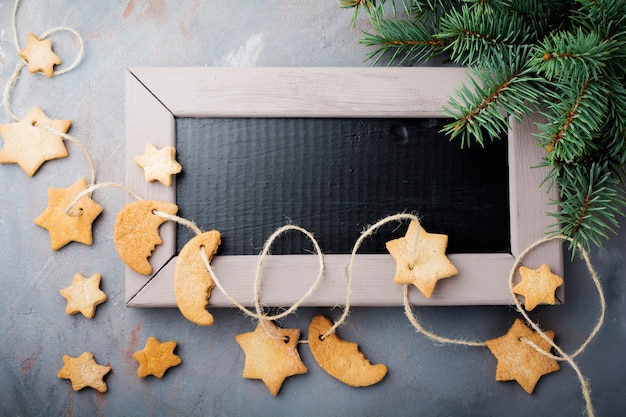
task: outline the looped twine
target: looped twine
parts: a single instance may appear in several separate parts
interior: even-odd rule
[[[200,250],[200,255],[204,263],[206,268],[215,284],[231,303],[246,315],[259,321],[268,335],[275,338],[284,339],[284,336],[274,334],[267,324],[267,321],[279,320],[287,316],[296,311],[309,296],[316,290],[320,283],[324,273],[324,261],[323,254],[315,237],[307,230],[299,226],[288,224],[277,229],[266,241],[258,261],[254,281],[254,301],[255,311],[252,311],[244,306],[227,292],[213,270],[205,251]],[[264,313],[260,303],[260,298],[263,264],[269,254],[273,242],[281,235],[290,230],[297,231],[304,234],[313,244],[316,254],[318,258],[319,270],[317,277],[307,292],[297,301],[292,306],[281,313],[274,315],[268,315]]]

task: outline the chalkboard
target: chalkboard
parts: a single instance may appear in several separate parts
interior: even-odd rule
[[[511,119],[511,129],[500,141],[464,150],[438,133],[447,120],[443,105],[468,74],[463,68],[239,68],[192,67],[188,68],[132,68],[126,72],[126,184],[145,198],[179,204],[179,215],[197,223],[202,230],[218,229],[225,235],[220,249],[212,261],[212,268],[229,294],[244,305],[253,305],[252,283],[256,272],[261,246],[275,228],[292,222],[313,232],[324,253],[323,280],[302,306],[331,306],[344,304],[351,257],[348,252],[365,226],[393,213],[404,212],[418,214],[428,232],[449,234],[448,256],[460,272],[440,282],[429,299],[417,291],[409,291],[409,302],[416,305],[512,304],[507,278],[516,259],[530,244],[545,236],[549,223],[550,200],[557,198],[556,189],[546,190],[540,184],[547,174],[544,168],[530,168],[539,165],[545,152],[532,141],[536,119],[533,115],[521,123]],[[293,231],[275,242],[271,256],[263,262],[262,302],[268,306],[289,306],[306,293],[319,271],[319,263],[302,237]],[[385,240],[404,236],[407,222],[380,229],[354,257],[352,306],[387,306],[403,304],[402,286],[392,284],[396,264],[384,247]],[[178,251],[190,239],[187,229],[168,221],[159,229],[163,242],[149,258],[155,274],[146,277],[126,269],[126,304],[132,307],[174,307],[173,275]],[[172,187],[146,182],[140,168],[132,160],[144,152],[147,141],[158,147],[175,146],[183,170]],[[524,264],[535,268],[546,262],[554,273],[563,274],[561,245],[555,241],[543,245],[524,257]],[[220,291],[212,291],[209,307],[231,307],[233,302]]]
[[[443,233],[449,236],[448,253],[510,253],[507,138],[486,145],[461,149],[457,141],[450,141],[440,131],[451,119],[433,118],[396,119],[328,118],[181,118],[176,120],[177,159],[185,169],[177,179],[177,203],[183,217],[193,219],[203,230],[216,229],[222,233],[222,244],[218,255],[257,255],[271,232],[289,221],[314,233],[326,254],[349,254],[361,231],[374,221],[398,212],[411,212],[420,216],[423,226],[431,232]],[[287,234],[274,244],[271,253],[283,255],[312,252],[311,243],[302,234]],[[386,253],[385,242],[396,237],[398,224],[390,224],[364,243],[359,253]],[[192,236],[187,228],[178,228],[177,241],[179,251]]]

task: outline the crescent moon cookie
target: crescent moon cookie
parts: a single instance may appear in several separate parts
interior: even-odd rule
[[[359,351],[358,344],[343,340],[333,332],[322,340],[322,336],[334,325],[326,316],[319,315],[314,317],[309,327],[309,345],[314,358],[323,370],[340,381],[352,387],[363,387],[373,385],[381,381],[386,375],[388,370],[385,364],[372,365],[363,353]]]
[[[413,284],[422,292],[425,297],[430,298],[439,279],[450,277],[458,273],[457,269],[445,255],[448,240],[448,236],[443,234],[428,233],[415,221],[411,221],[405,236],[401,238],[386,242],[387,249],[396,262],[396,272],[393,282],[397,284]]]
[[[177,213],[178,207],[174,204],[149,200],[140,200],[127,205],[117,214],[114,229],[114,242],[118,254],[125,264],[140,274],[147,275],[152,274],[152,267],[148,260],[155,248],[163,243],[158,230],[161,224],[168,220],[153,213],[158,211],[173,215]]]
[[[211,292],[215,284],[200,255],[200,250],[205,252],[209,263],[216,252],[221,241],[221,235],[219,231],[213,230],[196,236],[189,241],[183,248],[177,258],[174,273],[174,290],[177,305],[182,314],[189,320],[199,325],[206,326],[212,325],[214,321],[213,317],[206,309]]]

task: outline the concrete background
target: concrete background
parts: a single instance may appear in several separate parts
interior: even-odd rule
[[[278,397],[272,397],[261,382],[241,378],[244,356],[234,339],[237,334],[253,330],[255,324],[234,309],[213,310],[217,324],[203,329],[185,320],[176,309],[127,309],[124,304],[124,267],[115,252],[112,238],[114,215],[122,208],[125,196],[117,189],[103,189],[93,196],[105,209],[94,225],[94,246],[73,243],[56,252],[50,251],[48,233],[32,222],[47,207],[47,187],[67,187],[90,173],[84,156],[76,146],[68,143],[69,158],[46,163],[32,179],[16,166],[0,166],[0,338],[0,416],[312,415],[398,415],[459,416],[494,415],[583,415],[584,404],[575,372],[565,363],[559,372],[542,377],[533,395],[528,395],[514,382],[495,382],[495,359],[486,348],[439,346],[414,331],[399,308],[355,308],[339,333],[342,338],[358,342],[373,363],[383,362],[391,369],[383,382],[370,388],[352,389],[322,372],[306,346],[301,346],[300,353],[309,373],[287,379]],[[207,1],[23,1],[18,12],[18,32],[22,47],[28,31],[38,35],[55,26],[70,26],[81,33],[85,41],[85,59],[76,70],[52,79],[24,72],[13,93],[12,108],[20,117],[37,104],[52,118],[73,120],[71,134],[83,141],[95,159],[99,181],[124,182],[124,68],[135,66],[247,65],[266,66],[363,66],[366,49],[357,43],[362,29],[368,28],[366,19],[360,19],[355,30],[350,30],[351,11],[339,9],[337,0],[306,2],[284,1],[259,2]],[[591,254],[607,296],[607,321],[595,340],[576,360],[585,376],[590,380],[594,405],[599,416],[623,415],[626,404],[626,332],[625,267],[626,235],[622,232]],[[533,315],[546,329],[556,330],[556,341],[569,353],[579,346],[593,326],[599,310],[597,298],[582,261],[566,262],[566,305],[555,307],[538,307]],[[518,315],[508,307],[420,308],[419,315],[425,326],[445,336],[481,340],[502,336]],[[113,370],[105,379],[110,390],[104,395],[90,389],[74,393],[68,381],[56,378],[64,354],[75,356],[90,350],[100,364],[110,363]],[[99,307],[94,319],[65,315],[65,300],[58,294],[79,271],[88,277],[99,271],[109,300]],[[182,364],[169,370],[162,379],[136,377],[137,365],[131,354],[141,349],[150,335],[163,341],[176,339]],[[18,62],[11,31],[12,1],[0,1],[0,63],[2,88]],[[322,312],[336,319],[340,310],[303,309],[281,322],[284,327],[299,327],[305,336],[311,317]],[[54,49],[64,60],[63,69],[73,60],[78,45],[69,33],[53,35]],[[0,123],[12,121],[2,108]]]

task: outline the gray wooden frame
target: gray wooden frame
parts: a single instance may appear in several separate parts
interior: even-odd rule
[[[176,202],[175,186],[166,187],[159,183],[147,183],[140,168],[133,161],[134,156],[141,154],[149,141],[159,148],[176,144],[176,117],[445,117],[441,107],[465,78],[466,70],[459,68],[248,68],[200,67],[175,68],[159,67],[155,68],[131,68],[125,73],[126,155],[126,185],[148,199]],[[515,257],[533,242],[543,237],[550,220],[546,213],[550,209],[549,200],[556,198],[555,190],[547,191],[538,186],[547,172],[542,168],[529,168],[539,164],[543,152],[530,137],[535,130],[533,120],[527,120],[521,124],[514,124],[509,134],[510,204],[511,254],[454,254],[448,255],[459,271],[458,275],[439,282],[431,298],[427,299],[417,290],[410,292],[410,302],[416,305],[491,305],[512,303],[507,281]],[[167,221],[160,229],[164,244],[156,249],[150,260],[155,272],[151,277],[142,276],[126,267],[126,302],[128,307],[174,307],[173,273],[176,247],[176,224]],[[263,266],[262,303],[272,306],[290,306],[307,291],[318,274],[316,255],[274,255]],[[390,255],[357,255],[351,303],[356,306],[389,306],[402,304],[402,287],[391,283],[396,265]],[[244,305],[252,305],[257,256],[217,256],[213,261],[214,270],[227,291]],[[320,286],[306,302],[304,306],[336,306],[345,303],[349,255],[325,255],[326,269]],[[556,274],[563,275],[562,243],[552,240],[534,251],[523,262],[533,268],[546,262]],[[224,307],[232,305],[219,290],[214,289],[208,307]]]

